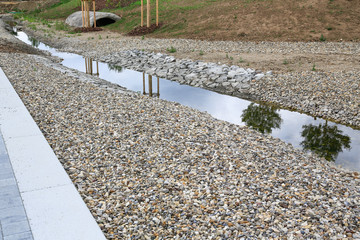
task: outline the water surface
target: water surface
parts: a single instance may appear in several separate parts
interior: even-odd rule
[[[296,112],[280,109],[265,105],[261,105],[235,97],[221,94],[207,90],[193,87],[153,76],[149,76],[139,72],[108,64],[94,61],[72,53],[60,52],[28,36],[23,32],[17,32],[17,38],[40,49],[49,51],[54,55],[64,59],[62,64],[67,67],[94,74],[98,74],[100,78],[138,92],[163,99],[180,103],[202,111],[206,111],[216,118],[240,125],[246,125],[259,131],[266,134],[270,134],[298,148],[304,148],[313,151],[329,160],[333,160],[337,164],[352,170],[360,171],[360,131],[346,126]]]

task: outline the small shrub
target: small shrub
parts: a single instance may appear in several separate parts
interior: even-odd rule
[[[63,22],[61,21],[57,21],[55,24],[55,29],[59,31],[66,31],[68,30],[68,26]]]
[[[37,29],[36,25],[34,24],[30,24],[28,25],[32,30],[36,31]]]
[[[289,63],[286,58],[283,62],[284,65],[290,64]]]
[[[204,52],[201,50],[199,53],[199,55],[204,55]]]
[[[321,36],[319,40],[323,42],[327,40],[326,39],[323,35],[322,33]]]
[[[312,71],[316,71],[316,66],[317,65],[313,64]]]
[[[168,48],[167,51],[171,53],[175,53],[177,51],[176,48],[175,49],[172,45],[171,48]]]

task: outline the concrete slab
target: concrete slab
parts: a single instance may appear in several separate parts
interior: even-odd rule
[[[43,136],[33,136],[29,137],[18,137],[5,140],[8,152],[18,184],[20,192],[34,191],[47,188],[72,184],[70,179],[50,147]]]
[[[33,240],[33,238],[31,232],[24,232],[26,233],[13,234],[15,235],[4,236],[4,240]]]
[[[6,236],[4,237],[9,236],[22,233],[30,232],[30,228],[27,219],[25,220],[11,223],[4,225],[3,223],[3,235]]]
[[[18,137],[29,136],[43,136],[40,130],[33,120],[31,116],[26,109],[25,109],[19,107],[10,109],[8,108],[2,110],[2,115],[0,115],[0,124],[3,130],[2,132],[4,139],[14,138]]]
[[[81,198],[78,197],[78,193],[73,185],[68,185],[54,188],[44,189],[37,191],[27,192],[22,194],[25,208],[29,217],[30,225],[35,240],[42,240],[55,239],[54,236],[58,239],[64,239],[81,240],[85,239],[90,240],[94,240],[105,239],[101,231],[94,231],[95,229],[99,229],[90,212],[83,207],[84,203]],[[56,221],[56,226],[54,229],[53,222]]]
[[[0,89],[13,89],[13,88],[10,82],[8,81],[6,76],[2,70],[0,70]]]
[[[17,110],[17,108],[24,108],[24,106],[20,98],[13,99],[11,96],[13,96],[15,93],[17,97],[17,93],[12,89],[2,88],[0,88],[0,108],[5,108]]]
[[[0,142],[0,159],[4,169],[0,174],[0,184],[2,192],[2,199],[0,195],[0,203],[7,207],[0,208],[0,239],[9,240],[30,239],[39,240],[46,239],[59,240],[78,239],[101,240],[105,238],[101,230],[59,161],[29,113],[7,79],[0,67],[0,132],[5,140]],[[15,186],[11,179],[15,177],[19,190],[16,195]],[[7,171],[9,166],[5,161],[10,161],[13,172]],[[4,233],[3,229],[4,225],[8,228]],[[26,226],[27,218],[30,228]]]
[[[1,240],[6,239],[19,239],[23,238],[18,234],[23,234],[24,232],[28,232],[26,239],[33,240],[26,214],[20,194],[10,161],[7,152],[3,137],[0,130],[0,226],[0,230]]]
[[[27,219],[25,211],[23,206],[17,206],[15,207],[0,209],[0,219],[4,236],[4,231],[7,225],[10,224],[22,221],[26,221]]]

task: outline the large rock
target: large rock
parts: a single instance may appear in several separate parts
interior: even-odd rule
[[[115,22],[121,19],[120,17],[112,13],[101,12],[97,12],[95,13],[96,19],[96,23],[97,27],[107,25]],[[73,27],[82,27],[82,15],[81,11],[77,11],[67,17],[65,23]],[[93,12],[90,12],[90,26],[94,27],[94,23]]]

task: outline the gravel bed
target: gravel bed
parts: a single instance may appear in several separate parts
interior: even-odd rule
[[[277,74],[271,77],[266,77],[252,82],[252,87],[249,91],[249,94],[262,101],[274,103],[278,105],[290,108],[324,118],[328,119],[355,127],[360,129],[360,72],[293,72],[295,73]]]
[[[73,70],[68,70],[44,57],[20,54],[0,53],[0,64],[52,147],[108,239],[262,239],[277,238],[300,239],[360,239],[360,181],[358,173],[343,170],[324,160],[295,148],[279,140],[242,127],[214,119],[210,115],[175,103],[148,97],[120,89]]]
[[[86,45],[82,39],[71,37],[65,37],[57,34],[57,37],[47,38],[43,32],[39,31],[34,32],[30,29],[26,29],[33,35],[35,35],[43,41],[56,47],[67,51],[90,52],[95,55],[103,56],[117,51],[134,49],[158,52],[163,52],[173,47],[180,52],[185,52],[202,51],[208,53],[224,52],[263,53],[279,53],[284,54],[288,53],[331,54],[350,54],[348,55],[360,54],[360,43],[356,42],[253,42],[231,41],[210,41],[186,39],[167,39],[132,37],[126,36],[119,34],[115,37],[99,39],[86,39]]]
[[[337,71],[333,72],[301,71],[288,72],[254,80],[250,84],[250,94],[246,94],[246,98],[258,101],[265,101],[283,107],[310,114],[316,117],[320,117],[351,126],[355,128],[360,128],[360,87],[360,71]],[[324,43],[316,42],[307,43],[301,42],[258,42],[204,41],[180,39],[159,39],[118,36],[117,38],[85,40],[81,40],[73,37],[45,38],[40,31],[34,32],[30,30],[30,34],[34,34],[42,40],[65,51],[74,52],[96,59],[112,59],[112,62],[122,62],[113,58],[117,55],[123,55],[124,51],[135,49],[151,52],[163,52],[173,46],[178,52],[187,53],[195,51],[203,51],[211,55],[219,52],[265,54],[279,53],[284,54],[317,54],[321,57],[342,55],[343,56],[360,56],[360,43],[340,42],[342,43],[328,42]],[[191,84],[202,86],[203,80],[199,78],[199,84],[193,83]],[[228,94],[234,94],[234,89],[230,88]],[[224,89],[220,89],[223,94]],[[233,83],[229,82],[229,86]]]

